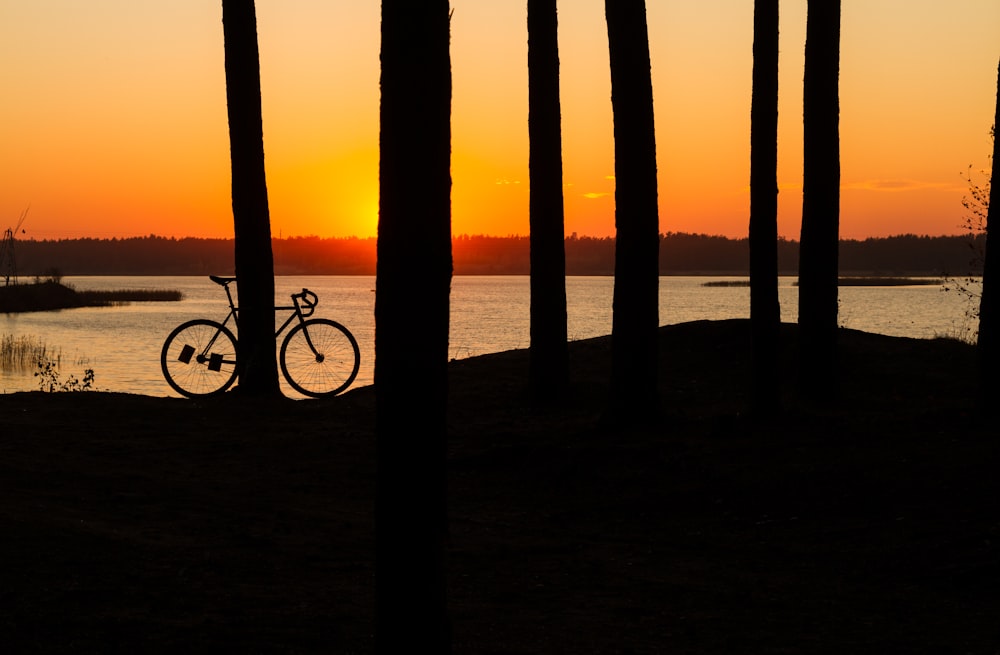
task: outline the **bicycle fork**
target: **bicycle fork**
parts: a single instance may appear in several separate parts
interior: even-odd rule
[[[304,289],[302,294],[293,294],[293,298],[295,305],[291,307],[283,307],[277,309],[290,309],[294,311],[279,329],[276,330],[275,335],[276,339],[291,323],[297,320],[299,324],[305,325],[305,319],[312,314],[312,309],[315,305],[315,300],[311,301],[307,306],[308,311],[305,313],[299,305],[299,297],[307,293],[311,294],[315,299],[315,295]],[[307,344],[314,355],[317,363],[322,363],[325,359],[325,355],[317,349],[307,329],[304,327],[302,331]]]

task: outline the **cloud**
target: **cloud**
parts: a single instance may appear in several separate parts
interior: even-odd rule
[[[589,192],[583,194],[583,197],[590,199],[597,199],[609,196],[612,194],[608,192]]]
[[[517,180],[512,181],[505,178],[495,178],[495,185],[519,185],[521,181]]]
[[[614,175],[606,175],[604,179],[612,181],[614,181],[616,180],[616,176]]]

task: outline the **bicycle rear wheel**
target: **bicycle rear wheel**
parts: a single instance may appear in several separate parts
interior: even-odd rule
[[[347,388],[356,378],[360,364],[360,352],[356,339],[343,325],[327,319],[309,319],[294,327],[286,336],[281,346],[279,360],[282,373],[291,387],[303,395],[314,397],[338,394]]]
[[[236,358],[236,338],[228,328],[217,322],[205,319],[196,319],[184,323],[174,329],[166,339],[161,352],[161,368],[167,383],[177,392],[188,397],[202,397],[222,393],[233,384],[237,377]]]

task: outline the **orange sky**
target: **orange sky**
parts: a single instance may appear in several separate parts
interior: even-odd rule
[[[0,230],[12,225],[30,205],[22,238],[113,237],[144,235],[230,237],[232,233],[220,1],[188,0],[154,3],[102,0],[33,0],[0,3]],[[904,233],[960,234],[966,186],[960,175],[970,163],[977,172],[988,165],[1000,43],[1000,3],[992,0],[867,0],[844,3],[841,74],[842,236],[856,238]],[[379,2],[320,0],[257,0],[262,65],[265,147],[273,234],[277,236],[372,236],[377,226]],[[745,236],[748,216],[749,120],[753,0],[647,0],[657,123],[661,230]],[[453,0],[453,231],[457,234],[527,234],[528,228],[526,1]],[[614,235],[613,138],[603,0],[563,0],[560,12],[567,234]],[[801,203],[801,87],[806,1],[782,2],[781,93],[779,149],[779,230],[784,237],[798,238]]]

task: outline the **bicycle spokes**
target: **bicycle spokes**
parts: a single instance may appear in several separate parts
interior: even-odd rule
[[[339,393],[348,387],[357,375],[359,363],[359,352],[355,338],[341,325],[326,319],[309,319],[294,327],[282,343],[279,360],[282,372],[292,388],[305,395],[315,397]]]
[[[220,323],[203,319],[198,319],[184,323],[173,331],[165,342],[161,355],[161,366],[166,380],[171,387],[183,395],[191,397],[212,395],[226,390],[235,382],[237,373],[236,340],[231,331]]]

